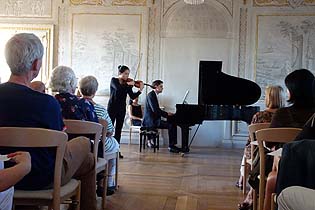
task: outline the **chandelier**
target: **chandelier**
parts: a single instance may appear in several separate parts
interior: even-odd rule
[[[204,0],[184,0],[184,1],[186,4],[195,5],[203,4],[204,2]]]

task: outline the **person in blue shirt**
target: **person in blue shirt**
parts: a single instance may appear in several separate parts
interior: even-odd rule
[[[13,36],[7,43],[5,47],[5,55],[7,63],[11,71],[11,75],[9,81],[0,85],[0,127],[29,127],[42,128],[62,131],[64,127],[61,113],[61,109],[55,98],[49,95],[35,91],[30,88],[30,83],[39,73],[41,67],[44,50],[42,43],[34,34],[22,33]],[[80,202],[81,210],[96,210],[95,179],[95,162],[93,154],[90,151],[90,144],[88,139],[83,137],[78,137],[67,142],[63,161],[62,184],[67,183],[72,177],[81,180],[81,198]],[[16,189],[31,190],[47,189],[52,186],[54,173],[55,157],[55,148],[17,148],[0,148],[0,154],[7,154],[18,151],[25,151],[30,153],[31,157],[31,172],[15,185]],[[6,168],[11,166],[5,163]]]

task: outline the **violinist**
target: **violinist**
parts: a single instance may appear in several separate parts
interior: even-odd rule
[[[137,87],[140,89],[136,92],[133,92],[132,87],[136,84],[133,80],[128,78],[130,71],[128,67],[123,65],[118,65],[118,78],[112,77],[110,85],[110,97],[107,108],[108,112],[113,124],[115,124],[115,133],[114,138],[120,143],[122,129],[126,112],[126,98],[128,94],[131,99],[135,99],[140,95],[142,91],[144,86],[143,82],[137,81]],[[118,157],[123,158],[120,152]]]

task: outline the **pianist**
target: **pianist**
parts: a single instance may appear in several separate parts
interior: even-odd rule
[[[167,112],[166,112],[160,109],[158,100],[157,95],[163,92],[163,82],[160,80],[156,80],[151,84],[154,88],[147,96],[146,98],[144,110],[144,115],[142,125],[147,128],[155,128],[168,129],[169,141],[169,148],[168,146],[169,151],[173,153],[177,153],[181,151],[180,150],[179,148],[175,146],[177,143],[177,128],[176,124],[172,123],[170,119],[175,114]],[[167,118],[167,121],[161,119],[161,117]]]

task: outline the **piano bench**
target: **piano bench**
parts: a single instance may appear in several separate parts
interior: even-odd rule
[[[151,128],[141,127],[140,130],[140,140],[139,149],[141,153],[142,148],[142,146],[144,150],[145,148],[147,138],[148,140],[150,139],[154,140],[153,141],[154,154],[156,151],[156,149],[159,150],[159,132],[157,128]]]

